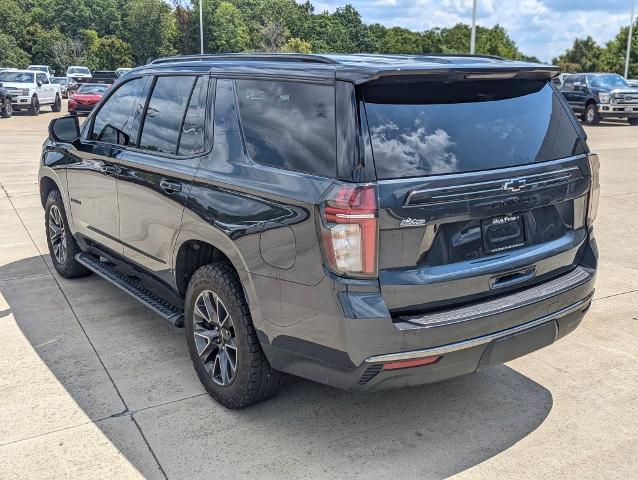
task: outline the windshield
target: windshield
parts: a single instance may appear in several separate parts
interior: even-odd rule
[[[34,83],[34,74],[25,72],[0,72],[0,82],[6,82],[29,83]]]
[[[80,86],[76,93],[83,94],[103,94],[109,88],[105,85],[99,84],[85,84]]]
[[[56,77],[52,79],[51,78],[51,83],[55,84],[59,84],[64,85],[67,83],[67,79],[64,77]]]
[[[67,74],[90,74],[90,70],[88,68],[84,67],[69,67],[67,71]]]
[[[547,81],[529,80],[482,80],[458,82],[426,82],[363,86],[363,90],[373,154],[377,175],[380,179],[410,177],[476,171],[522,165],[567,157],[582,152],[582,146],[577,133],[566,112]]]
[[[628,85],[624,78],[618,75],[597,75],[595,76],[590,76],[589,78],[591,87],[602,88],[628,87]]]

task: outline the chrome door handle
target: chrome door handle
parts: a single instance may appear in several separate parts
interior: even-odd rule
[[[182,187],[183,186],[179,183],[165,180],[161,180],[160,182],[160,186],[165,192],[169,194],[178,193],[181,191]]]
[[[101,170],[104,174],[108,175],[112,175],[118,172],[115,166],[107,165],[103,165],[102,167],[101,165]]]

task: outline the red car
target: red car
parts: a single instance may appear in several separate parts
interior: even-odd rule
[[[102,98],[108,89],[110,85],[104,84],[82,84],[75,93],[71,94],[69,98],[68,107],[68,112],[85,113],[89,113]]]

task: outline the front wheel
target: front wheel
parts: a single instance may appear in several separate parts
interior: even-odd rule
[[[630,125],[638,125],[638,117],[633,117],[635,118],[629,118],[628,120]]]
[[[59,274],[66,278],[75,278],[85,276],[92,272],[75,260],[75,255],[81,251],[69,228],[61,195],[58,190],[53,190],[49,195],[45,204],[45,227],[48,246],[53,265]]]
[[[583,115],[583,120],[586,124],[591,125],[595,125],[600,124],[601,118],[598,112],[597,105],[594,103],[589,103],[586,107],[585,111]]]
[[[55,112],[60,112],[61,110],[61,99],[59,95],[56,95],[54,104],[52,104],[52,111]]]
[[[9,118],[12,116],[13,112],[12,104],[10,99],[6,98],[3,103],[0,107],[0,115],[4,118]]]
[[[240,409],[265,400],[274,395],[278,390],[283,374],[271,367],[263,352],[255,330],[241,284],[232,268],[227,263],[214,263],[199,268],[192,277],[187,290],[185,306],[185,331],[190,355],[199,378],[209,394],[223,405],[232,409]]]
[[[40,112],[40,105],[38,97],[35,95],[33,95],[30,106],[29,107],[29,113],[32,115],[38,115]]]

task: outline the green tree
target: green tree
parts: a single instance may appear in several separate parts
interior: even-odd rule
[[[0,65],[5,67],[24,68],[30,63],[30,58],[28,53],[19,47],[14,37],[0,32]]]
[[[34,32],[31,56],[34,64],[50,65],[58,73],[63,73],[68,66],[67,61],[60,52],[60,48],[64,46],[66,42],[71,40],[56,28],[49,30],[50,29],[37,28]]]
[[[612,72],[624,75],[626,56],[627,41],[629,32],[629,27],[622,27],[616,37],[607,43],[605,48],[601,51],[600,59],[599,70],[608,72]],[[629,78],[638,78],[638,19],[633,30],[630,56],[629,73]]]
[[[603,53],[602,49],[590,35],[584,39],[576,39],[572,47],[563,54],[558,57],[553,59],[553,63],[561,67],[562,70],[568,72],[593,72],[601,70],[601,57]],[[625,33],[625,42],[627,37]]]
[[[284,52],[309,54],[311,52],[311,44],[304,40],[294,37],[289,39],[283,49]]]
[[[399,27],[393,27],[388,29],[385,35],[378,46],[380,53],[416,54],[421,53],[422,49],[422,39],[420,33]]]
[[[368,28],[363,22],[359,13],[352,5],[347,4],[343,7],[338,7],[333,15],[344,27],[348,31],[348,36],[346,44],[341,46],[340,51],[350,53],[363,53],[375,51],[375,41]]]
[[[92,17],[92,28],[97,32],[99,36],[112,35],[122,35],[122,20],[121,11],[116,0],[84,0],[87,7],[91,11]]]
[[[43,0],[41,7],[45,13],[45,17],[42,21],[42,26],[51,29],[57,29],[63,34],[72,37],[77,37],[82,30],[91,28],[93,20],[92,13],[83,0]]]
[[[92,47],[90,52],[95,69],[114,70],[121,67],[133,67],[133,59],[130,45],[119,38],[111,35],[98,38]]]
[[[204,15],[205,27],[205,39],[208,52],[214,53],[235,52],[241,52],[248,48],[250,39],[249,32],[239,11],[232,3],[222,1],[214,10],[212,14]]]
[[[126,22],[126,41],[131,45],[134,63],[138,65],[144,64],[150,59],[175,54],[174,43],[177,35],[175,18],[171,9],[163,0],[132,0],[128,5]]]

